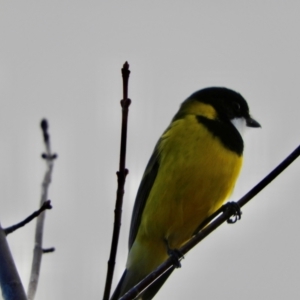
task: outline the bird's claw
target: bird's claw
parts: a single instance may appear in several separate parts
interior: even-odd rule
[[[241,219],[242,212],[241,211],[239,204],[235,202],[228,202],[223,206],[224,210],[224,212],[226,211],[230,211],[228,212],[232,215],[227,219],[227,223],[232,224],[236,223],[237,221]]]
[[[183,254],[177,249],[168,249],[168,254],[172,260],[173,261],[173,265],[177,268],[181,268],[181,265],[180,260],[184,258]]]

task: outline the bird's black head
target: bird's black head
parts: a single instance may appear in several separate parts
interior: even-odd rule
[[[260,124],[250,116],[249,108],[245,99],[238,93],[226,88],[220,87],[210,87],[198,91],[193,94],[182,103],[179,110],[175,115],[172,122],[176,122],[177,120],[184,119],[189,116],[194,116],[198,122],[205,126],[216,138],[217,136],[226,148],[240,155],[243,153],[243,141],[241,133],[242,133],[244,125],[251,127],[260,127]]]
[[[248,127],[260,127],[260,124],[250,116],[249,109],[248,105],[245,99],[238,93],[232,90],[226,88],[220,87],[210,87],[198,91],[191,95],[189,99],[198,101],[213,106],[217,113],[219,121],[231,121],[236,118],[244,118]]]

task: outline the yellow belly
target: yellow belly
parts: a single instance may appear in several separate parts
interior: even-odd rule
[[[163,136],[159,148],[159,171],[146,203],[142,217],[141,224],[134,243],[129,255],[128,268],[139,259],[139,264],[143,271],[151,271],[167,257],[165,239],[171,249],[178,248],[190,238],[201,222],[219,208],[231,193],[233,189],[242,164],[242,157],[224,147],[218,138],[214,137],[203,125],[196,120],[195,116],[186,116],[185,118],[175,121]],[[141,261],[143,255],[148,256],[154,255],[150,261]]]

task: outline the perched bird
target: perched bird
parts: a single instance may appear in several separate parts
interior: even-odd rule
[[[232,192],[241,168],[243,157],[243,139],[235,125],[239,119],[248,127],[261,127],[258,122],[251,118],[246,100],[238,92],[222,87],[211,87],[196,92],[184,101],[169,126],[162,135],[156,145],[145,171],[137,193],[132,216],[129,240],[129,252],[125,271],[111,299],[115,300],[119,298],[167,259],[172,250],[178,249],[191,238],[200,224],[220,207]],[[148,300],[153,298],[170,274],[166,272],[136,299]]]

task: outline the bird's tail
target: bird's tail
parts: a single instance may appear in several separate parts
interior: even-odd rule
[[[139,300],[151,300],[156,294],[174,270],[174,267],[172,267],[160,277],[150,286],[141,293],[136,299]],[[126,283],[130,282],[128,276],[130,276],[129,271],[125,270],[113,294],[110,300],[117,300],[120,298],[134,286],[133,284],[130,288]]]

